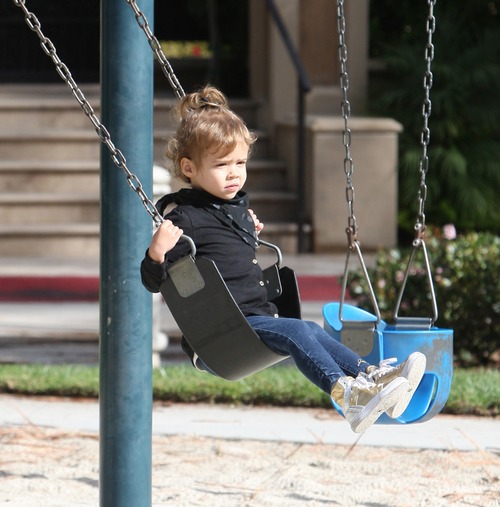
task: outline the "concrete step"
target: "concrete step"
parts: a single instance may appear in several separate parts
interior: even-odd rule
[[[50,129],[44,130],[31,128],[22,130],[0,130],[0,159],[5,160],[31,159],[35,160],[52,161],[77,160],[99,160],[100,156],[101,141],[93,128],[83,129]],[[164,161],[164,145],[167,131],[157,130],[154,134],[154,160]],[[111,139],[116,148],[126,153],[125,147],[119,146],[115,140]],[[134,167],[128,168],[134,173]]]
[[[0,130],[0,159],[7,160],[28,159],[49,161],[72,160],[99,160],[99,153],[100,141],[93,129],[49,129],[43,130],[27,128],[22,130]]]
[[[98,262],[100,249],[99,223],[84,223],[34,224],[30,221],[24,224],[9,225],[0,225],[0,255],[17,257],[18,259],[36,257],[41,259],[53,257],[58,259],[62,256],[68,259],[79,259],[83,258]]]
[[[282,250],[283,254],[294,254],[298,252],[298,227],[297,223],[288,221],[286,222],[264,222],[265,225],[263,231],[259,234],[260,238],[276,245]],[[309,226],[305,226],[305,232],[306,240],[310,241],[311,230]]]
[[[63,84],[30,85],[26,84],[13,85],[5,84],[0,84],[0,125],[4,125],[11,129],[35,128],[76,129],[93,128],[91,123],[67,86]],[[175,123],[175,118],[172,111],[177,103],[177,99],[156,92],[154,99],[154,124],[157,129],[172,129]],[[257,114],[259,103],[250,99],[230,99],[230,107],[241,116],[250,128],[255,128],[257,124]],[[80,87],[97,117],[101,120],[100,93],[99,85],[93,84],[85,84]],[[44,101],[39,99],[42,92]]]
[[[78,256],[81,251],[93,252],[93,256],[98,255],[99,249],[100,198],[97,189],[93,193],[16,192],[0,193],[0,237],[0,255],[28,255],[36,252],[41,255],[49,251],[57,252],[61,248],[68,249],[68,255]],[[276,244],[286,253],[293,253],[297,251],[297,225],[289,219],[295,212],[295,197],[293,193],[285,192],[254,191],[251,195],[251,205],[265,225],[261,238]],[[47,244],[57,239],[57,244],[51,247]]]
[[[90,259],[99,260],[100,223],[64,223],[36,224],[30,223],[0,225],[0,256],[17,256],[21,257],[37,256],[44,257],[52,255],[59,256],[64,253],[66,257],[75,259],[86,255]],[[265,228],[259,236],[264,240],[277,245],[284,254],[296,253],[298,248],[297,235],[297,224],[289,222],[278,223],[266,222]]]
[[[62,252],[71,257],[87,252],[95,259],[99,253],[99,171],[101,143],[92,124],[66,86],[62,83],[49,85],[0,85],[0,224],[0,255],[44,255],[50,252]],[[256,133],[258,138],[248,165],[247,189],[251,195],[252,204],[267,227],[262,237],[277,243],[284,252],[296,252],[296,226],[292,223],[296,212],[295,196],[288,190],[287,168],[284,162],[269,159],[270,139],[268,132],[256,129],[259,104],[248,99],[230,99],[230,105]],[[154,98],[154,160],[156,165],[165,166],[164,147],[165,141],[174,126],[172,111],[177,101],[174,97],[158,94]],[[82,85],[82,90],[98,117],[100,116],[100,85]],[[126,148],[116,145],[118,149],[126,153]],[[131,172],[138,172],[136,168],[130,167]]]
[[[50,253],[60,254],[63,252],[70,257],[81,256],[84,251],[96,259],[99,254],[99,200],[90,195],[85,202],[78,202],[73,195],[70,201],[64,194],[61,200],[55,203],[52,195],[45,196],[48,202],[43,203],[43,196],[32,195],[32,202],[28,203],[25,197],[9,193],[7,203],[2,201],[0,193],[0,219],[3,223],[0,227],[0,255],[18,255],[22,256],[37,255],[43,256]],[[266,206],[254,201],[252,205],[256,209],[265,226],[261,234],[262,239],[275,244],[285,253],[297,253],[297,224],[288,220],[279,222],[267,220],[266,215],[272,216],[272,212],[266,213]],[[306,230],[306,238],[310,237],[310,230]]]
[[[86,116],[70,90],[64,83],[38,85],[25,84],[0,84],[0,125],[12,130],[28,128],[37,129],[81,129],[91,126],[90,120]],[[100,94],[98,85],[88,84],[81,87],[86,98],[90,102],[95,113],[99,116],[100,112],[99,98]]]
[[[98,223],[100,219],[98,194],[76,193],[0,193],[0,223],[14,225],[34,224],[87,223]]]
[[[98,194],[100,178],[100,166],[98,160],[47,160],[18,159],[14,160],[0,160],[0,189],[6,192],[17,192],[22,191],[63,193],[72,192],[76,189],[85,189],[87,193]],[[287,169],[285,163],[281,161],[268,159],[251,159],[248,163],[248,177],[246,185],[249,191],[262,190],[279,190],[287,187]]]
[[[0,160],[0,188],[5,192],[18,192],[25,191],[48,193],[66,193],[73,192],[77,189],[82,189],[91,194],[99,195],[100,171],[99,162],[95,160],[49,160],[17,159],[15,160]]]
[[[296,211],[297,198],[295,193],[287,191],[256,191],[251,193],[250,198],[250,206],[257,214],[260,220],[264,223],[289,222],[295,220],[297,209]]]
[[[77,258],[88,255],[90,259],[98,260],[99,256],[100,227],[98,222],[94,223],[64,223],[34,224],[31,222],[16,224],[0,225],[0,256],[17,256],[21,257],[38,256],[45,257],[51,255],[59,256],[63,254],[70,258]],[[277,223],[267,222],[260,236],[264,240],[275,244],[282,250],[283,254],[297,253],[297,224],[289,222]]]
[[[94,129],[59,129],[37,130],[32,128],[20,130],[7,130],[3,128],[0,131],[0,160],[7,160],[28,159],[49,161],[74,160],[99,160],[101,142]],[[169,136],[169,131],[164,129],[154,129],[154,160],[162,165],[165,163],[165,139]],[[266,157],[269,150],[269,136],[264,132],[258,132],[259,140],[256,144],[252,154],[255,159]],[[118,145],[116,140],[111,139],[116,148],[126,154],[126,149]],[[134,173],[134,167],[128,168]]]
[[[287,173],[287,169],[286,165],[283,161],[270,159],[255,159],[251,158],[248,162],[247,167],[247,181],[245,187],[251,194],[255,191],[278,191],[288,188]]]

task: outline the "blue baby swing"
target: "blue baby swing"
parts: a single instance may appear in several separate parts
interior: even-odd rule
[[[191,353],[194,366],[229,380],[239,380],[286,359],[267,348],[250,326],[233,299],[213,262],[196,256],[196,246],[191,238],[183,236],[190,246],[190,253],[169,267],[169,278],[162,284],[161,292],[183,335],[183,346]],[[348,200],[351,211],[348,230],[349,244],[343,284],[343,295],[340,303],[331,303],[325,306],[325,327],[335,338],[345,343],[375,364],[388,357],[406,357],[411,351],[422,350],[428,358],[428,369],[408,409],[396,422],[405,423],[425,420],[438,413],[446,401],[451,381],[452,331],[434,329],[433,323],[437,317],[437,308],[433,319],[396,318],[396,326],[387,326],[381,319],[370,284],[371,297],[376,309],[376,316],[344,303],[349,258],[352,251],[356,251],[368,281],[368,277],[357,238],[357,229],[352,209],[354,194],[351,180],[352,164],[349,153],[350,132],[347,128],[348,108],[347,94],[346,49],[343,42],[345,22],[342,0],[338,0],[341,39],[342,73],[344,97],[343,113],[346,124],[344,139],[350,168],[346,172],[348,180]],[[66,66],[59,58],[53,44],[42,32],[40,22],[25,6],[25,0],[13,0],[23,11],[28,25],[39,37],[43,50],[53,61],[60,76],[66,83],[94,127],[101,141],[108,149],[115,165],[125,173],[129,186],[138,196],[156,226],[162,225],[163,218],[146,194],[139,179],[128,169],[124,155],[114,145],[106,128],[100,121]],[[277,256],[277,262],[264,270],[264,279],[269,299],[277,305],[281,316],[300,318],[300,301],[295,274],[291,269],[282,266],[282,256],[278,246],[259,240],[257,244],[273,249]],[[177,97],[182,99],[184,92],[144,15],[133,0],[126,0],[134,12],[137,23],[144,32],[152,49]],[[421,199],[421,224],[418,245],[425,253],[423,213],[424,195]],[[423,179],[421,187],[425,189],[425,171],[421,170]]]
[[[354,200],[354,189],[352,181],[353,163],[350,152],[351,132],[348,125],[350,106],[347,95],[349,81],[346,67],[347,53],[345,38],[344,0],[337,0],[338,12],[339,53],[341,66],[342,112],[344,127],[343,141],[346,153],[344,165],[347,180],[346,195],[349,212],[347,232],[348,246],[340,302],[327,303],[323,310],[325,329],[330,335],[356,352],[372,365],[394,357],[402,360],[414,351],[423,352],[427,359],[426,372],[405,412],[397,419],[392,419],[383,414],[377,422],[388,424],[423,422],[433,417],[441,411],[449,396],[453,372],[453,330],[434,327],[438,312],[429,260],[425,243],[425,217],[424,208],[427,188],[425,180],[428,167],[427,149],[430,136],[428,121],[431,112],[430,91],[432,84],[431,64],[434,54],[432,38],[435,28],[435,18],[433,14],[434,0],[428,0],[429,12],[427,20],[426,69],[424,81],[425,97],[423,107],[423,127],[421,139],[422,151],[419,168],[421,178],[418,193],[419,210],[416,221],[413,246],[395,308],[393,325],[388,325],[382,319],[357,237],[358,230],[353,210]],[[398,315],[410,271],[418,251],[422,252],[432,307],[432,317],[411,317]],[[375,315],[356,307],[345,303],[350,258],[354,252],[357,256],[368,288],[369,296]],[[342,410],[332,401],[337,410]]]

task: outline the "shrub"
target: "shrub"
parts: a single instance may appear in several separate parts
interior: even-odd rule
[[[500,344],[500,238],[490,233],[469,233],[449,240],[442,231],[427,232],[426,244],[431,264],[432,277],[439,311],[437,326],[454,329],[454,348],[456,360],[463,366],[492,365],[499,360]],[[409,252],[398,249],[378,252],[375,269],[368,269],[383,319],[390,323],[404,275]],[[432,315],[430,295],[421,252],[417,252],[407,282],[399,314],[422,317]],[[361,273],[354,273],[350,285],[350,293],[359,306],[370,310],[372,306],[367,296],[366,283]]]
[[[430,131],[427,220],[440,226],[452,222],[462,229],[498,232],[500,225],[500,208],[497,204],[500,185],[500,130],[499,125],[500,105],[496,91],[500,86],[500,32],[498,1],[480,0],[457,0],[451,10],[446,2],[436,4],[435,58],[432,64],[433,84],[431,92],[432,112],[429,121]],[[370,92],[369,109],[373,114],[393,117],[403,124],[404,129],[400,137],[399,192],[399,223],[402,230],[411,230],[414,205],[419,176],[418,169],[422,150],[420,143],[423,121],[422,116],[424,61],[426,2],[400,2],[396,0],[372,0],[372,21],[371,46],[372,54],[381,60],[384,70],[370,76]]]

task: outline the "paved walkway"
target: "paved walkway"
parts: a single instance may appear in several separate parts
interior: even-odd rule
[[[456,450],[486,450],[496,453],[500,452],[500,419],[440,415],[425,423],[406,425],[375,425],[362,435],[353,433],[346,422],[334,410],[261,407],[237,407],[222,405],[188,404],[161,405],[155,403],[153,413],[153,433],[159,435],[180,435],[214,437],[241,440],[254,440],[353,445],[357,443],[369,446]],[[76,431],[99,432],[99,403],[94,400],[81,400],[27,397],[0,395],[0,426],[31,425]]]

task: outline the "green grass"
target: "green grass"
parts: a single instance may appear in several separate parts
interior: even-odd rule
[[[153,399],[174,402],[195,402],[306,407],[331,407],[329,398],[310,383],[294,367],[273,367],[238,382],[230,382],[196,371],[192,367],[185,365],[156,369],[153,373]],[[99,388],[99,375],[97,367],[65,365],[2,365],[0,369],[0,392],[17,394],[86,397],[97,397]],[[496,369],[459,369],[455,369],[449,400],[443,412],[451,414],[468,414],[490,416],[500,416],[500,371]]]
[[[500,415],[500,369],[474,368],[476,369],[455,369],[450,395],[444,411],[448,413],[459,414],[489,415],[494,416]]]

